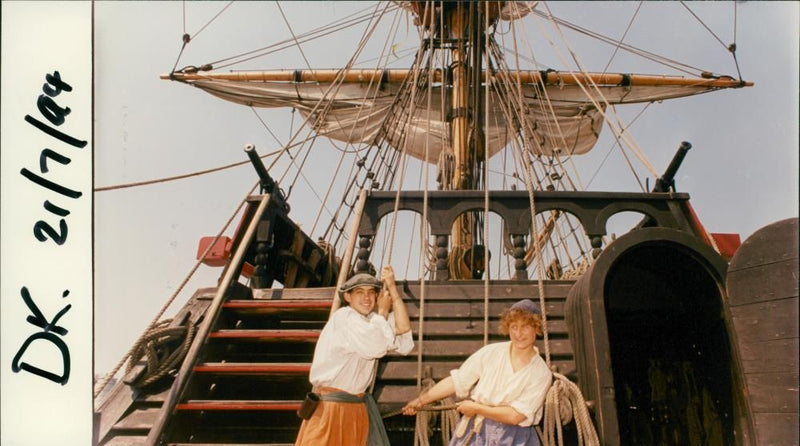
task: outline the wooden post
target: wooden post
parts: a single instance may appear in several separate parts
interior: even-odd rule
[[[340,301],[338,295],[339,289],[346,280],[356,242],[358,239],[358,230],[365,206],[367,195],[367,189],[362,189],[359,194],[354,217],[349,235],[349,241],[341,262],[333,297],[329,318],[340,306]]]

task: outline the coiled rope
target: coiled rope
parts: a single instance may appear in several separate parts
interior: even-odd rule
[[[139,340],[133,348],[126,371],[127,374],[142,358],[146,358],[147,370],[133,382],[129,383],[133,387],[142,388],[154,383],[174,370],[184,359],[190,347],[196,331],[196,325],[190,322],[184,326],[169,326],[171,319],[166,319],[151,327]],[[175,341],[183,339],[179,348],[172,348]]]
[[[555,381],[548,392],[545,403],[544,432],[543,444],[563,446],[563,434],[561,426],[569,422],[574,418],[578,436],[579,446],[586,444],[591,446],[600,444],[598,437],[588,411],[586,403],[579,388],[562,374],[554,373]]]
[[[421,446],[429,446],[430,442],[430,437],[433,433],[432,425],[439,419],[442,442],[442,444],[448,444],[452,433],[458,421],[459,416],[456,410],[456,406],[452,398],[448,397],[439,401],[438,405],[420,408],[416,415],[415,430],[415,444]],[[422,382],[423,392],[434,386],[435,382],[431,377],[426,377]]]

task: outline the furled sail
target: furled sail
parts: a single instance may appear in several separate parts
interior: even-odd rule
[[[409,116],[395,125],[384,124],[397,112],[393,107],[408,71],[355,70],[348,72],[324,71],[241,73],[172,73],[171,78],[188,83],[222,99],[253,107],[292,107],[300,111],[319,135],[345,142],[375,144],[381,137],[396,149],[416,158],[436,162],[442,149],[448,149],[448,124],[446,91],[442,92],[441,81],[431,87],[431,94],[419,94],[410,110],[403,110]],[[733,88],[745,85],[736,80],[635,75],[522,71],[495,75],[491,84],[488,104],[490,121],[484,125],[487,152],[490,156],[501,150],[521,129],[532,142],[528,147],[536,155],[555,155],[584,154],[596,144],[603,123],[603,115],[606,105],[648,102],[694,95],[722,88]],[[521,110],[508,111],[509,102],[521,103]],[[499,93],[501,84],[508,86],[503,96]],[[511,102],[507,95],[515,95]]]
[[[488,8],[486,9],[490,15],[490,20],[495,20],[498,18],[502,20],[509,21],[520,19],[529,14],[537,5],[539,1],[497,1],[490,3]],[[415,17],[415,25],[419,26],[424,23],[427,27],[429,19],[433,15],[426,11],[426,5],[430,2],[420,1],[397,1],[396,3],[405,9],[413,13]],[[458,2],[450,2],[450,7],[454,7],[453,3]]]

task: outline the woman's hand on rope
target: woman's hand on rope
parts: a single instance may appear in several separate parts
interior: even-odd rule
[[[471,400],[464,400],[455,404],[457,405],[456,410],[460,413],[466,416],[471,417],[477,415],[481,409],[483,405],[480,404]]]
[[[405,415],[410,415],[408,416],[416,415],[417,413],[424,405],[422,401],[422,395],[419,396],[408,403],[403,407],[402,412]]]

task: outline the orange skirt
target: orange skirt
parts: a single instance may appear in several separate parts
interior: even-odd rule
[[[366,445],[369,432],[369,421],[365,403],[348,403],[328,401],[321,401],[311,418],[302,422],[295,446],[359,446]]]

